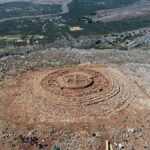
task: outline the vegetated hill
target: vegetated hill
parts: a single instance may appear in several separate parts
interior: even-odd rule
[[[28,2],[41,3],[53,3],[62,4],[70,0],[0,0],[0,3],[15,2],[18,2],[16,1],[21,2]]]
[[[31,0],[0,0],[0,4],[1,3],[14,2],[18,1],[19,2],[29,2]]]
[[[101,22],[106,23],[111,22],[115,22],[124,20],[133,19],[140,17],[148,17],[149,19],[150,13],[150,2],[142,2],[140,3],[136,3],[130,6],[123,7],[119,8],[112,9],[100,10],[89,16],[85,17],[85,18],[89,19],[93,22]]]
[[[62,4],[67,2],[71,0],[41,0],[43,1],[39,0],[30,0],[31,2],[38,3],[53,3]]]

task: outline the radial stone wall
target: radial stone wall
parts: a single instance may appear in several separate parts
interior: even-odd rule
[[[20,95],[15,98],[15,103],[11,107],[11,109],[15,109],[17,107],[19,111],[26,111],[19,116],[22,118],[28,117],[29,121],[37,120],[41,122],[46,121],[50,122],[55,121],[78,121],[84,119],[92,119],[96,117],[101,118],[105,117],[109,117],[123,110],[128,107],[136,94],[135,87],[128,78],[117,69],[103,66],[99,65],[86,65],[84,66],[69,67],[52,70],[47,70],[43,71],[35,72],[31,74],[27,74],[22,80],[20,86]]]

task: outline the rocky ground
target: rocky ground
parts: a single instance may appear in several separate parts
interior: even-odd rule
[[[71,38],[68,40],[62,40],[56,41],[50,45],[53,47],[71,47],[89,49],[87,48],[93,47],[97,49],[116,49],[125,50],[132,49],[137,47],[146,48],[150,47],[150,28],[143,28],[139,29],[126,32],[117,33],[113,33],[105,35],[95,36],[82,36],[78,38]]]
[[[141,2],[133,4],[133,5],[120,8],[104,10],[97,11],[96,13],[85,17],[87,18],[87,19],[92,21],[93,22],[101,22],[106,23],[110,22],[119,21],[125,20],[132,19],[140,17],[145,17],[150,15],[150,5],[149,1],[143,2],[142,0]]]
[[[21,150],[51,149],[55,150],[64,149],[64,150],[68,149],[72,150],[79,149],[94,149],[99,150],[100,148],[103,150],[105,146],[105,140],[109,140],[115,149],[136,150],[150,150],[150,136],[149,129],[150,125],[149,110],[149,103],[143,101],[139,101],[141,107],[144,103],[144,110],[141,108],[131,110],[126,112],[126,111],[108,119],[102,121],[92,122],[68,123],[59,122],[47,123],[35,123],[29,124],[28,122],[18,123],[12,121],[2,113],[0,115],[0,144],[3,150]],[[73,66],[81,64],[106,64],[110,67],[116,67],[129,77],[132,81],[136,81],[139,87],[145,94],[148,98],[150,95],[150,77],[149,79],[150,71],[150,49],[145,50],[135,49],[130,51],[110,50],[98,50],[92,49],[86,50],[82,49],[58,48],[60,49],[52,48],[46,48],[42,50],[34,51],[28,51],[28,47],[25,53],[17,52],[19,53],[1,53],[0,64],[0,85],[1,91],[6,88],[5,85],[13,86],[11,84],[16,78],[20,78],[25,73],[33,71],[38,71],[39,69],[54,68],[65,66]],[[1,112],[5,106],[8,107],[8,103],[3,102],[4,91],[0,97],[1,105]],[[15,88],[14,84],[13,88]],[[7,91],[11,91],[11,89]]]

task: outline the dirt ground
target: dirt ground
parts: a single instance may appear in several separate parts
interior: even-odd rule
[[[149,51],[128,51],[106,50],[107,51],[93,50],[61,49],[52,49],[47,51],[36,52],[25,55],[7,56],[0,59],[0,108],[0,150],[38,150],[36,149],[55,150],[59,149],[66,150],[89,150],[93,149],[98,150],[105,150],[105,141],[108,140],[112,144],[114,149],[135,150],[150,150],[150,144],[150,90],[150,68]]]

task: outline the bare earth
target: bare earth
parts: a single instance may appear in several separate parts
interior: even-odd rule
[[[119,149],[120,145],[125,147],[121,149],[130,150],[136,149],[141,150],[146,150],[150,149],[150,109],[150,80],[149,76],[150,72],[150,68],[149,51],[139,51],[141,50],[129,51],[105,50],[106,51],[94,50],[60,49],[53,49],[45,51],[37,52],[22,56],[11,56],[0,58],[1,70],[0,95],[0,147],[3,147],[3,150],[30,150],[45,149],[47,150],[52,149],[56,146],[62,149],[78,150],[89,150],[93,149],[100,150],[105,148],[105,140],[110,140],[115,150]],[[101,65],[93,63],[102,63]],[[73,65],[77,63],[81,65]],[[31,71],[34,67],[35,71]],[[49,66],[56,66],[54,67],[47,67]],[[26,73],[20,73],[26,71]]]

